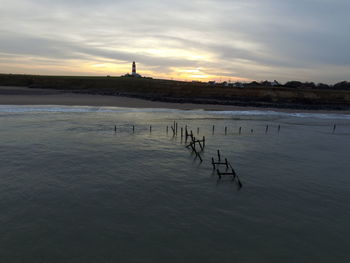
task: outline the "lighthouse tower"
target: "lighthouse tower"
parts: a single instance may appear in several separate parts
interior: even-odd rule
[[[136,69],[136,65],[135,60],[132,64],[132,76],[137,76]]]

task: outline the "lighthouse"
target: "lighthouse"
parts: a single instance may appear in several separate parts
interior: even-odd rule
[[[131,75],[127,74],[128,76],[135,77],[140,77],[142,76],[138,74],[136,70],[136,63],[137,62],[133,61],[132,66],[132,74]]]
[[[132,71],[131,75],[130,73],[128,73],[122,76],[125,77],[134,77],[139,78],[143,77],[141,75],[137,73],[136,68],[136,63],[134,60],[132,63]]]
[[[132,76],[137,76],[136,69],[136,65],[135,60],[132,64]]]

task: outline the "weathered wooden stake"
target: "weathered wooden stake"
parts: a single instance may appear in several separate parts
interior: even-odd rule
[[[168,135],[168,126],[166,126],[166,132]]]
[[[199,128],[197,128],[197,135],[199,135]]]
[[[183,136],[183,127],[181,127],[181,139]]]
[[[133,134],[135,131],[135,126],[133,124]]]
[[[198,152],[197,155],[199,158],[202,163],[203,161],[203,160]]]
[[[115,133],[117,131],[117,127],[115,125],[114,129]]]
[[[253,133],[253,129],[251,129],[251,133]]]
[[[282,126],[278,125],[278,134],[280,131],[281,127]]]
[[[334,124],[333,129],[333,135],[335,133],[336,129],[336,124]]]
[[[203,147],[205,147],[205,136],[203,136]]]
[[[152,131],[152,126],[150,124],[150,134]]]
[[[214,134],[215,130],[215,125],[213,125],[212,130],[212,134]]]
[[[265,133],[267,133],[269,128],[269,126],[267,124],[266,127]]]
[[[220,163],[221,159],[220,152],[221,151],[217,150],[218,160]]]
[[[225,135],[227,135],[227,127],[225,127]]]
[[[239,129],[239,134],[241,134],[242,128],[241,126]]]

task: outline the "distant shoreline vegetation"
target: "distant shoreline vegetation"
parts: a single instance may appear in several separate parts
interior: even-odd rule
[[[231,83],[225,82],[221,83],[217,83],[213,81],[207,82],[200,82],[196,81],[190,82],[126,76],[118,77],[62,76],[26,75],[18,74],[0,74],[0,86],[22,86],[32,88],[53,89],[76,93],[134,97],[157,101],[184,103],[214,104],[244,106],[267,107],[302,109],[321,109],[346,110],[350,109],[350,82],[344,81],[331,85],[321,83],[317,84],[310,82],[291,81],[281,84],[276,81],[270,82],[268,81],[244,83],[239,82]]]

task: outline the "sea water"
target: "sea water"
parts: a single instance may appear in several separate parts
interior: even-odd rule
[[[320,114],[284,113],[272,111],[233,111],[221,112],[99,107],[23,106],[0,106],[0,262],[238,262],[350,262],[350,116],[342,114]],[[226,174],[220,181],[211,163],[212,156],[217,161],[217,149],[230,162],[243,186],[240,190],[235,179]],[[203,163],[187,148],[185,138],[181,138],[181,128],[186,125],[199,140],[205,135],[205,148],[201,155]],[[174,136],[171,126],[176,120],[179,132]],[[226,172],[225,166],[220,166],[220,171]]]

